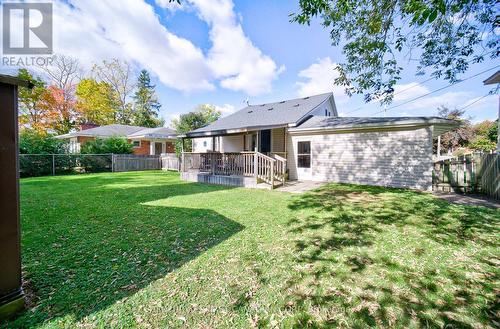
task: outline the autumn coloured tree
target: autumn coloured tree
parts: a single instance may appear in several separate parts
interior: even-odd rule
[[[42,94],[39,101],[38,106],[45,115],[45,121],[50,129],[59,134],[64,134],[69,132],[74,128],[78,118],[75,109],[75,102],[72,98],[67,96],[72,91],[68,90],[64,90],[55,86],[49,86]]]
[[[33,86],[33,88],[20,87],[18,92],[19,102],[19,123],[21,129],[32,129],[39,133],[46,133],[50,126],[49,122],[47,120],[47,109],[38,106],[42,96],[46,89],[46,83],[39,77],[34,77],[27,69],[21,68],[18,73],[19,78],[30,82]]]
[[[111,86],[105,82],[98,82],[93,79],[88,78],[80,81],[76,88],[76,94],[77,98],[76,105],[76,109],[79,115],[79,121],[82,123],[88,123],[88,122],[100,125],[107,125],[117,122],[117,107]]]

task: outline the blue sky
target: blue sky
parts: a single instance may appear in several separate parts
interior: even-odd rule
[[[339,114],[361,116],[383,115],[379,104],[364,104],[362,96],[346,97],[341,88],[331,85],[334,77],[333,64],[343,60],[340,48],[331,46],[328,32],[315,20],[309,27],[289,22],[289,14],[298,9],[298,0],[185,0],[180,7],[165,0],[137,0],[109,1],[88,0],[84,1],[54,1],[54,48],[56,52],[76,57],[88,68],[95,62],[114,57],[131,62],[137,70],[145,68],[151,71],[162,106],[161,114],[167,120],[189,111],[199,104],[209,103],[219,107],[225,115],[243,107],[246,97],[252,104],[298,97],[330,91],[334,92]],[[408,115],[412,116],[435,115],[437,106],[463,107],[486,95],[492,89],[481,82],[495,71],[491,71],[414,102],[388,110],[387,115],[396,116]],[[415,76],[415,65],[403,60],[404,71],[392,106],[446,85],[446,81],[431,81],[421,84],[427,76]],[[467,113],[476,121],[496,118],[498,111],[498,94],[483,98],[467,108]],[[474,66],[462,76],[466,77],[500,64],[499,61],[488,60]]]

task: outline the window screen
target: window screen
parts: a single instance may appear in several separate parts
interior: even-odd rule
[[[311,142],[309,141],[300,141],[302,142],[298,142],[297,147],[298,151],[297,152],[298,167],[301,168],[310,168],[311,164]]]
[[[140,141],[133,141],[133,147],[140,147]]]

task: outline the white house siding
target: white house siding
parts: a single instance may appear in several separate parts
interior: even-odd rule
[[[202,138],[194,138],[192,141],[193,148],[193,152],[204,153],[212,150],[212,137],[206,137]]]
[[[285,128],[276,128],[278,129],[273,129],[271,133],[272,133],[271,142],[272,143],[271,150],[273,152],[284,152],[285,150]]]
[[[290,179],[300,179],[297,175],[296,161],[297,141],[304,140],[311,140],[311,179],[315,181],[326,181],[422,189],[429,190],[432,186],[432,127],[411,130],[362,132],[291,135],[287,138],[288,161],[289,175]]]
[[[239,134],[241,135],[231,135],[221,136],[220,139],[220,152],[242,152],[244,148],[244,135]]]
[[[329,116],[336,117],[337,115],[337,111],[334,103],[333,103],[331,98],[329,98],[315,108],[310,114],[310,115],[319,116]]]

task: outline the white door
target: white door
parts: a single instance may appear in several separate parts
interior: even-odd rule
[[[312,180],[312,155],[311,140],[296,140],[296,156],[297,172],[297,176],[298,180]]]

